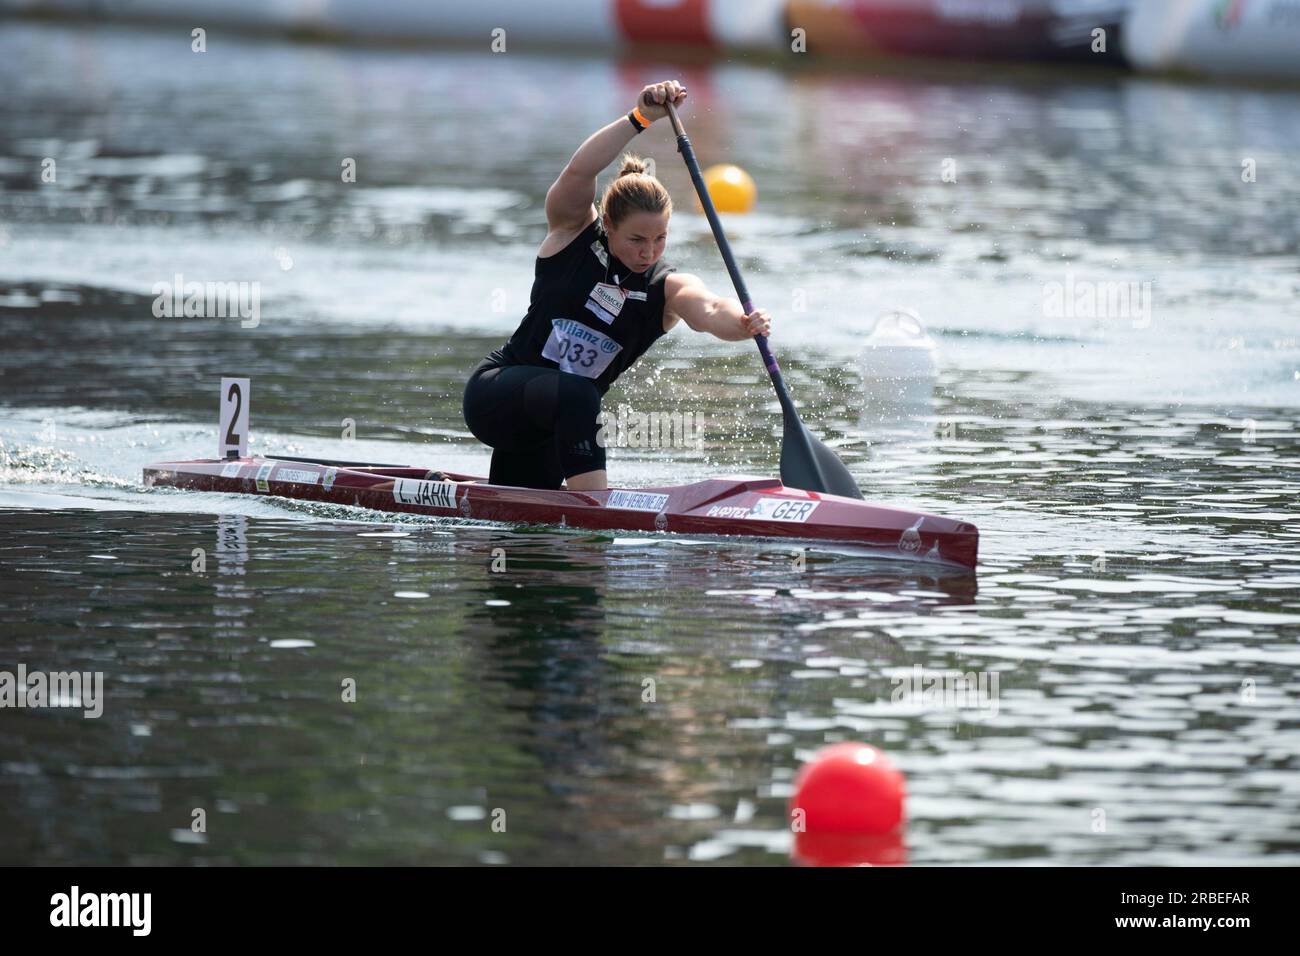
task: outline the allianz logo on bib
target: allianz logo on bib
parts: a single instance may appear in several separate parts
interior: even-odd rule
[[[557,319],[552,322],[554,328],[571,338],[593,344],[604,341],[609,341],[606,336],[592,330],[580,323],[570,319]]]
[[[604,353],[610,353],[622,349],[620,345],[614,340],[603,334],[593,330],[578,322],[568,319],[556,319],[551,323],[555,329],[570,338],[598,346]]]

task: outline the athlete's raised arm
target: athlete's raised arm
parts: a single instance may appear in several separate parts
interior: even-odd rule
[[[670,96],[674,106],[680,106],[687,96],[685,89],[675,79],[646,86],[641,92],[631,115],[614,121],[589,136],[575,153],[548,190],[545,207],[549,233],[576,234],[592,222],[596,215],[594,201],[598,175],[623,151],[638,131],[634,122],[651,122],[666,115],[663,104]]]

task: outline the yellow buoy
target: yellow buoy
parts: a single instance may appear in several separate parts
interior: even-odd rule
[[[754,181],[744,169],[732,164],[721,164],[708,167],[702,175],[712,201],[719,212],[750,212],[756,199],[756,187]]]

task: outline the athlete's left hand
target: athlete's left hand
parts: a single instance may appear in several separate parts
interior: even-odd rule
[[[768,336],[771,328],[771,318],[767,310],[759,308],[741,320],[748,335],[752,337],[759,335]]]

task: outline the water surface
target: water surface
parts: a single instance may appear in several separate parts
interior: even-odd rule
[[[826,741],[861,739],[885,748],[909,777],[907,853],[913,863],[1258,864],[1300,860],[1300,653],[1298,244],[1300,100],[1293,92],[1166,83],[1109,72],[928,68],[873,74],[725,62],[679,69],[656,61],[309,46],[217,36],[202,57],[169,31],[7,24],[0,51],[0,413],[0,670],[102,670],[108,701],[98,721],[69,710],[0,710],[0,863],[786,863],[784,809],[798,765]],[[464,374],[512,330],[526,304],[547,186],[578,143],[663,75],[680,75],[693,93],[685,118],[701,160],[740,162],[759,182],[759,208],[726,224],[754,295],[777,319],[773,343],[806,419],[838,447],[869,499],[973,520],[982,531],[979,575],[759,544],[502,528],[140,487],[145,463],[213,454],[218,377],[251,376],[254,451],[416,463],[481,474],[488,462],[459,419]],[[779,410],[751,346],[710,341],[679,328],[610,392],[606,406],[702,416],[700,447],[612,450],[612,479],[631,487],[778,468]],[[727,281],[668,134],[657,127],[637,140],[677,200],[668,257],[721,291]],[[938,341],[938,373],[919,395],[859,353],[877,314],[913,308]],[[261,320],[155,318],[153,285],[174,278],[261,283]],[[894,705],[894,680],[914,668],[998,675],[997,714]],[[1150,295],[1145,314],[1053,314],[1050,290],[1104,282],[1133,284]],[[358,182],[339,181],[345,158],[357,160]],[[195,807],[207,811],[207,834],[189,829]],[[57,181],[40,182],[43,159],[56,160]]]

